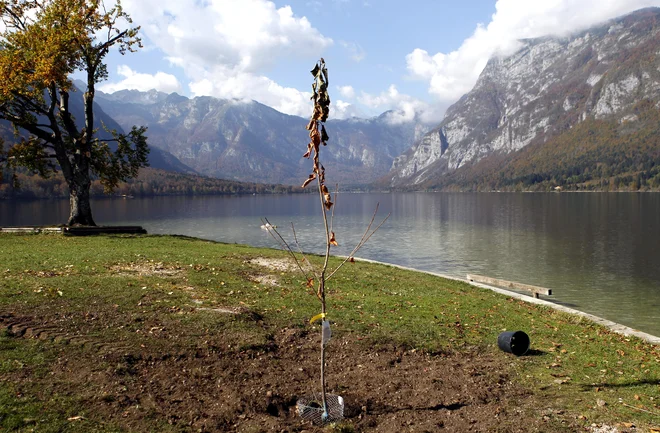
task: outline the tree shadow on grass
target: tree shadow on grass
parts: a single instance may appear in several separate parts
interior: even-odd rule
[[[549,352],[541,351],[543,350],[531,349],[527,351],[523,356],[542,356],[547,354]]]
[[[595,387],[604,388],[622,388],[639,386],[648,385],[656,385],[660,386],[660,379],[647,379],[634,381],[630,381],[622,383],[611,383],[603,382],[599,383],[583,384],[580,385],[583,391],[589,391]]]

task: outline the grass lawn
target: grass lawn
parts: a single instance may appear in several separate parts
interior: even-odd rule
[[[519,301],[462,283],[424,274],[365,262],[347,263],[328,283],[328,309],[334,335],[328,349],[328,382],[333,393],[343,394],[346,404],[344,423],[318,428],[302,422],[295,412],[296,399],[317,389],[319,354],[319,325],[308,321],[321,310],[316,296],[284,252],[170,236],[81,236],[0,234],[0,431],[76,432],[185,431],[438,431],[588,431],[593,424],[614,426],[620,431],[660,431],[660,347],[619,335],[576,316]],[[497,349],[497,335],[505,330],[523,330],[531,337],[531,354],[518,358]]]

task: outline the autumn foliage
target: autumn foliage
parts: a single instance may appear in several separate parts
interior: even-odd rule
[[[20,166],[45,177],[60,169],[70,192],[71,213],[68,224],[94,225],[89,200],[92,174],[97,177],[107,190],[112,190],[122,181],[136,176],[139,168],[147,164],[148,148],[145,135],[146,128],[136,126],[127,134],[108,131],[104,140],[98,137],[93,108],[96,84],[107,78],[107,67],[103,60],[113,47],[121,53],[137,50],[141,45],[137,27],[132,28],[130,18],[123,10],[119,2],[108,10],[102,0],[1,0],[0,5],[0,16],[5,26],[0,36],[0,119],[10,122],[17,138],[10,146],[0,145],[0,166],[14,170]],[[75,113],[72,93],[77,90],[73,87],[70,77],[78,69],[86,75],[82,112]]]
[[[325,207],[329,210],[332,206],[331,196],[325,183],[325,169],[319,160],[319,154],[321,143],[324,147],[329,139],[324,125],[329,115],[330,98],[327,90],[328,86],[328,71],[322,58],[311,72],[314,77],[314,81],[312,85],[313,93],[312,99],[314,103],[313,113],[307,128],[309,131],[310,141],[308,144],[307,151],[304,155],[305,158],[313,157],[313,171],[303,184],[303,188],[317,178],[318,183]]]

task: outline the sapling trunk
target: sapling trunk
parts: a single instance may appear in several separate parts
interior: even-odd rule
[[[331,246],[338,246],[333,229],[334,210],[332,198],[325,184],[325,170],[319,159],[319,152],[321,145],[325,146],[329,138],[324,125],[329,113],[328,73],[322,58],[311,72],[314,78],[312,99],[314,103],[313,113],[307,127],[310,139],[304,158],[313,158],[313,168],[312,172],[302,185],[303,189],[316,179],[322,213],[323,227],[325,231],[325,254],[323,264],[319,272],[313,272],[313,277],[301,266],[301,261],[310,264],[304,255],[297,239],[295,229],[292,225],[294,239],[302,258],[300,262],[290,246],[273,225],[266,218],[263,225],[278,243],[288,252],[307,279],[307,288],[314,288],[314,277],[318,281],[317,296],[321,303],[321,313],[313,318],[312,322],[321,317],[321,362],[320,375],[323,412],[321,422],[327,422],[329,417],[326,375],[326,347],[330,334],[329,322],[327,318],[326,291],[327,281],[348,261],[352,261],[355,254],[387,219],[389,215],[374,229],[372,229],[378,206],[363,236],[347,258],[334,270],[328,273]],[[327,212],[333,210],[329,221]]]

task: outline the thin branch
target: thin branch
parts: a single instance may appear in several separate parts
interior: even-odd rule
[[[97,54],[96,59],[93,59],[98,63],[105,56],[112,45],[120,39],[124,37],[128,33],[128,29],[123,31],[105,42],[101,44],[95,46],[94,49]]]
[[[27,20],[24,22],[21,15],[17,14],[13,9],[9,7],[5,7],[4,9],[12,18],[12,23],[11,27],[23,30],[26,30],[27,26]],[[6,26],[10,27],[9,25]]]
[[[379,206],[379,203],[377,203],[375,210],[369,223],[365,231],[360,240],[349,256],[350,258],[353,254],[353,253],[357,251],[358,247],[364,243],[368,237],[369,232],[375,220],[375,218],[377,214]]]
[[[318,176],[317,179],[318,188],[323,220],[326,237],[326,248],[324,262],[321,272],[320,278],[323,283],[325,272],[328,266],[329,261],[331,242],[330,244],[331,237],[328,222],[326,205],[325,203],[323,189],[322,190],[323,185],[322,181],[321,176]],[[325,295],[323,293],[319,293],[320,297]],[[321,286],[320,289],[324,289]]]
[[[38,138],[48,143],[52,143],[52,135],[40,128],[33,124],[29,123],[24,123],[21,118],[14,116],[2,116],[2,118],[9,121],[13,123],[17,126],[24,129]]]
[[[36,103],[30,98],[20,94],[18,92],[12,91],[12,95],[15,101],[9,106],[13,108],[16,107],[21,110],[27,110],[22,105],[26,105],[34,111],[40,114],[47,115],[47,110],[43,106]]]
[[[290,246],[273,225],[269,222],[267,218],[263,218],[262,222],[264,226],[270,235],[279,243],[281,248],[287,252],[293,259],[298,267],[306,278],[309,280],[309,276],[305,271],[300,264],[298,259]]]
[[[298,249],[299,253],[302,257],[303,258],[303,262],[306,262],[305,261],[311,265],[311,263],[307,258],[304,253],[299,243],[293,222],[291,222],[291,226],[295,243]],[[314,272],[314,270],[312,266],[312,271],[318,279],[320,276]]]
[[[622,405],[636,410],[648,413],[654,415],[660,415],[660,413],[658,413],[642,408],[640,408],[621,402]]]
[[[385,223],[390,216],[391,212],[382,220],[374,230],[370,232],[370,229],[374,222],[378,209],[379,205],[377,204],[375,211],[368,226],[359,242],[351,252],[339,266],[326,277],[326,281],[328,280],[348,261],[361,249],[375,232]]]
[[[330,222],[330,231],[333,232],[334,230],[333,225],[334,227],[334,221],[335,211],[337,203],[338,188],[338,183],[337,183],[335,188],[334,199],[334,205],[332,208],[332,210]]]
[[[56,158],[56,156],[51,154],[52,155],[34,156],[30,157],[33,158],[35,160],[51,160]]]

